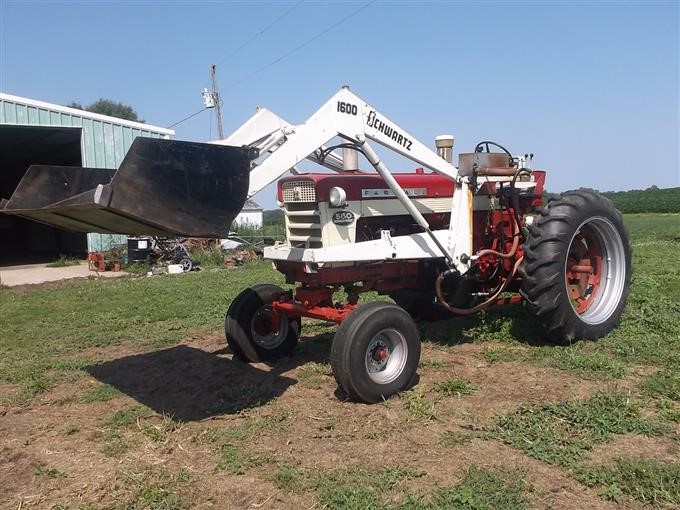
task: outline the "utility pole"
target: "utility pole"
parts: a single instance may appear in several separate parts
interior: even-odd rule
[[[216,112],[217,123],[219,138],[220,140],[225,138],[224,137],[222,120],[221,105],[221,99],[218,92],[216,74],[216,66],[214,63],[211,67],[211,76],[212,90],[211,94],[213,99]]]

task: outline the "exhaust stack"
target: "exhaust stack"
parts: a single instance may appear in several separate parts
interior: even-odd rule
[[[443,159],[449,163],[452,163],[453,150],[454,144],[454,137],[451,135],[440,135],[435,138],[435,143],[437,150],[438,155]]]

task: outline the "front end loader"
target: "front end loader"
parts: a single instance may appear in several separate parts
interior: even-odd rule
[[[3,210],[69,229],[137,234],[224,236],[246,199],[278,179],[278,201],[285,214],[286,242],[265,248],[264,255],[295,289],[289,291],[265,282],[244,290],[232,302],[225,316],[225,337],[236,358],[249,362],[272,361],[292,353],[297,343],[306,317],[338,323],[331,349],[331,363],[338,385],[353,399],[374,404],[414,384],[420,353],[419,320],[470,315],[494,306],[523,302],[547,341],[559,344],[602,337],[618,325],[627,300],[631,274],[631,250],[622,217],[609,200],[590,190],[569,191],[545,205],[542,198],[546,173],[532,168],[533,154],[514,155],[497,142],[481,141],[471,152],[459,154],[458,167],[452,166],[453,136],[437,136],[436,153],[344,86],[303,124],[293,125],[263,108],[226,139],[210,144],[137,140],[117,172],[32,166],[13,197],[0,206]],[[392,173],[372,147],[374,142],[414,162],[418,167],[410,173]],[[360,294],[373,291],[392,299],[360,304]],[[305,174],[296,167],[305,159],[326,170]],[[371,172],[359,169],[359,154],[373,167]]]
[[[167,236],[226,237],[232,222],[244,205],[248,189],[251,160],[257,157],[257,149],[245,147],[228,147],[202,143],[138,137],[134,140],[118,170],[46,165],[31,165],[11,197],[0,202],[0,211],[6,214],[17,215],[72,231]]]

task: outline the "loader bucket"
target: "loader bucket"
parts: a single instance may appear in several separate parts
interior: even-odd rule
[[[134,141],[118,170],[42,165],[34,165],[29,168],[9,200],[0,201],[0,212],[24,217],[62,228],[74,231],[144,235],[207,237],[226,237],[232,222],[245,203],[249,182],[250,161],[257,156],[257,151],[249,148],[215,145],[202,143],[137,137]]]

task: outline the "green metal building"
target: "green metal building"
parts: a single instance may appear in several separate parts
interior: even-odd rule
[[[129,121],[7,94],[0,93],[0,198],[9,198],[30,165],[37,164],[68,165],[95,168],[118,168],[135,137],[171,138],[175,131],[142,123]],[[92,233],[88,234],[69,232],[21,218],[0,214],[0,264],[24,263],[52,258],[61,254],[82,254],[88,251],[99,251],[107,249],[114,244],[125,242],[125,236],[116,236]]]

